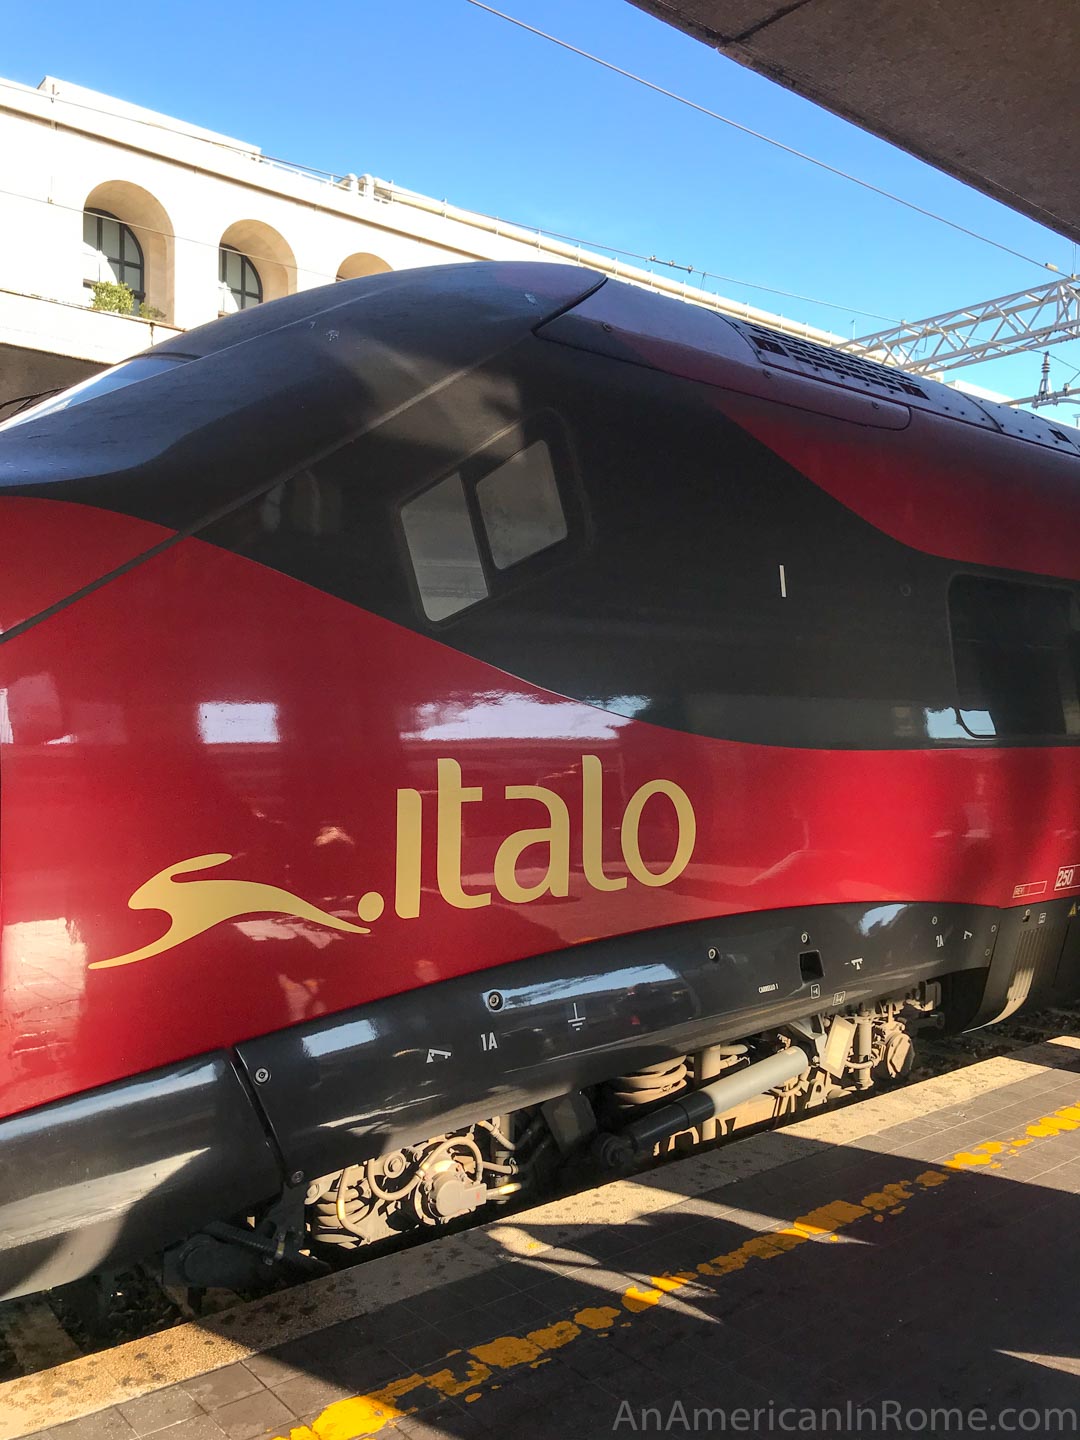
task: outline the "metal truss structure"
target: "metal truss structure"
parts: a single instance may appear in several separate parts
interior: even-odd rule
[[[931,374],[1037,349],[1080,337],[1080,276],[1070,275],[1040,286],[865,336],[841,345],[837,348],[892,365],[913,374]]]

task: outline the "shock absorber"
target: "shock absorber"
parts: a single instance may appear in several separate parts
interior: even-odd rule
[[[797,1046],[790,1046],[729,1075],[725,1075],[699,1089],[690,1091],[643,1116],[632,1120],[617,1133],[598,1137],[597,1152],[602,1162],[614,1168],[619,1168],[648,1153],[658,1143],[669,1136],[694,1127],[724,1111],[805,1074],[812,1064],[806,1052]]]
[[[856,1018],[856,1041],[857,1061],[855,1066],[857,1073],[857,1083],[860,1089],[872,1088],[873,1082],[871,1072],[873,1064],[873,1025],[874,1017],[872,1012],[863,1005],[858,1012]]]

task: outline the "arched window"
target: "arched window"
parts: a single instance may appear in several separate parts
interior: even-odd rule
[[[249,258],[234,247],[222,244],[220,248],[220,280],[222,288],[222,309],[242,310],[261,303],[263,298],[262,282],[257,270]],[[231,297],[231,305],[226,302],[226,291]]]
[[[365,252],[357,252],[343,260],[337,272],[336,281],[342,281],[391,271],[391,266],[379,256]]]
[[[89,209],[84,212],[83,236],[85,260],[84,283],[88,289],[99,281],[110,281],[127,285],[133,292],[137,304],[145,300],[145,272],[143,251],[132,230],[115,216],[103,210]]]

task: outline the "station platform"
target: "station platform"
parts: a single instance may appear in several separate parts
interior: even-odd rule
[[[587,1437],[649,1433],[780,1435],[1073,1434],[1080,1428],[1080,1039],[1065,1037],[877,1096],[819,1116],[313,1282],[229,1312],[0,1386],[0,1440],[35,1435],[40,1440],[351,1440],[355,1437]]]

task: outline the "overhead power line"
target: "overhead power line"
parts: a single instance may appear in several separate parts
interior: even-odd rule
[[[601,254],[625,257],[700,276],[702,281],[713,280],[854,315],[892,321],[890,317],[834,301],[825,300],[715,272],[621,247],[597,242],[479,211],[473,211],[481,218],[586,248]],[[191,134],[163,117],[158,119],[110,109],[73,98],[65,92],[35,90],[0,79],[0,91],[9,90],[23,97],[36,96],[71,109],[183,138],[191,138]],[[346,177],[331,171],[267,154],[255,147],[235,142],[210,132],[200,132],[194,137],[223,152],[302,174],[337,188]],[[412,193],[388,182],[379,182],[396,199],[405,199]],[[14,198],[37,200],[41,198],[18,192],[0,191]],[[328,280],[336,278],[307,268],[307,273]],[[254,260],[268,257],[249,256]],[[192,237],[174,236],[179,240]],[[51,199],[42,203],[56,204]]]
[[[684,272],[690,277],[701,276],[703,281],[712,280],[803,302],[811,305],[838,310],[848,314],[888,320],[892,323],[899,323],[889,317],[838,302],[819,299],[781,288],[709,271],[699,267],[661,258],[653,254],[647,254],[539,227],[529,227],[520,222],[508,222],[520,229],[535,228],[538,234],[607,255],[620,256]],[[497,217],[484,216],[489,219]]]
[[[1044,406],[1055,406],[1065,403],[1080,405],[1080,391],[1071,384],[1080,370],[1073,370],[1070,380],[1058,389],[1052,388],[1050,380],[1050,367],[1052,359],[1056,361],[1058,357],[1051,357],[1048,351],[1043,357],[1039,387],[1034,395],[1006,401],[1012,407],[1029,407],[1034,410]]]
[[[689,276],[700,275],[703,281],[712,280],[868,318],[887,320],[893,318],[838,302],[809,297],[799,293],[705,270],[701,268],[570,235],[479,211],[473,211],[480,218],[579,246],[604,255],[621,256],[686,272]],[[190,139],[190,133],[170,122],[167,117],[157,119],[114,110],[74,99],[64,92],[30,91],[26,87],[0,79],[0,91],[8,90],[24,96],[38,96],[71,109]],[[210,132],[200,132],[194,137],[224,152],[305,175],[337,188],[346,177],[320,168],[265,154],[255,147],[233,142]],[[394,200],[407,200],[412,193],[389,182],[379,183]],[[20,192],[0,191],[2,195],[56,205],[55,201]],[[306,272],[316,278],[331,280],[337,277],[307,268]],[[168,233],[144,226],[148,233]],[[269,258],[251,255],[252,260]],[[192,239],[177,235],[175,239]],[[199,239],[193,243],[208,243]]]
[[[954,310],[852,340],[838,348],[891,364],[910,373],[942,372],[1056,344],[1080,337],[1080,288],[1074,275],[1044,285]]]
[[[1071,385],[1073,380],[1080,375],[1080,367],[1074,367],[1068,362],[1057,355],[1051,355],[1049,358],[1052,364],[1057,364],[1070,371],[1067,384]]]
[[[1077,394],[1068,383],[1056,391],[1052,388],[1050,382],[1050,356],[1048,352],[1043,357],[1039,387],[1035,395],[1007,401],[1009,405],[1015,407],[1027,406],[1033,409],[1048,405],[1057,405]]]
[[[862,178],[765,134],[597,55],[527,23],[480,0],[465,0],[468,4],[658,94],[828,173],[950,228],[955,231],[1040,268],[1055,271],[1060,267],[1037,259]]]
[[[195,131],[172,122],[169,117],[155,118],[134,113],[131,109],[119,111],[76,99],[64,91],[46,91],[39,88],[34,89],[6,80],[0,80],[0,90],[7,90],[17,94],[22,98],[39,98],[67,108],[166,133],[174,138],[186,139],[195,138],[224,152],[238,156],[309,173],[315,176],[333,180],[340,179],[331,172],[268,155],[257,147],[234,141],[210,131],[199,128]]]
[[[453,221],[465,215],[491,222],[493,234],[522,241],[557,240],[592,253],[579,255],[577,262],[584,268],[597,268],[593,260],[620,256],[658,265],[726,283],[868,318],[883,319],[892,318],[837,302],[820,299],[734,277],[726,276],[615,246],[600,243],[478,211],[457,211],[456,207],[444,206],[445,217]],[[49,197],[0,188],[0,198],[18,199],[72,213],[85,213],[81,207],[63,203]],[[145,224],[138,224],[134,227],[141,232],[215,249],[220,243],[206,238],[180,234]],[[390,200],[410,205],[412,192],[400,189],[388,182],[376,181],[376,187]],[[296,264],[285,267],[327,283],[335,280],[337,275]],[[692,287],[700,290],[702,303],[715,307],[718,302],[727,303],[727,297],[716,295],[702,287]],[[285,263],[272,256],[266,256],[251,250],[244,253],[255,263]],[[633,283],[642,284],[645,272],[625,277]],[[507,228],[521,232],[520,237],[507,234]],[[364,223],[373,223],[368,216],[356,216]]]
[[[913,372],[955,368],[1080,337],[1080,294],[1073,275],[1049,284],[917,322],[896,324],[890,329],[847,342],[837,348],[864,353]],[[747,127],[477,0],[467,0],[477,8],[766,143],[1026,261],[1051,270],[1058,267],[1032,258]],[[477,212],[461,212],[538,237],[558,240],[602,254],[621,256],[702,277],[701,297],[715,303],[718,298],[703,288],[709,279],[871,318],[889,318],[836,302],[823,300],[618,247]],[[224,149],[316,176],[333,186],[341,179],[332,172],[275,159],[208,135],[199,136]],[[176,133],[172,124],[114,112],[50,93],[46,98],[93,113]],[[71,210],[79,208],[27,193],[0,190],[2,195]],[[409,202],[413,193],[379,180],[388,198]],[[209,247],[214,243],[201,237],[171,236]],[[330,280],[337,277],[307,268],[304,272],[317,279]],[[26,90],[0,80],[0,88]],[[579,262],[588,267],[590,260],[582,255]],[[168,233],[141,226],[150,233]]]

